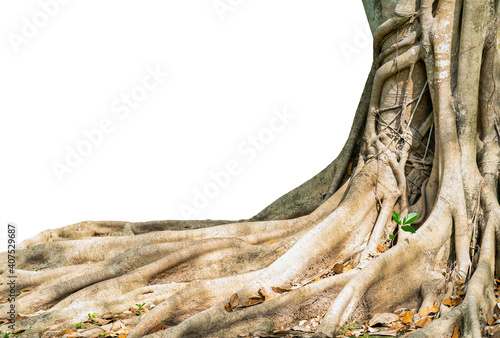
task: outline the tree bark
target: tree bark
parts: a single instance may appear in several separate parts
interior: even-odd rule
[[[500,154],[498,116],[500,112],[500,67],[499,0],[362,0],[374,39],[373,64],[356,112],[350,134],[341,153],[329,166],[305,183],[283,196],[249,220],[227,221],[82,222],[62,228],[45,231],[23,243],[17,255],[18,274],[16,313],[21,319],[16,322],[16,330],[24,337],[48,336],[76,323],[88,320],[88,314],[120,314],[138,302],[157,305],[133,323],[128,337],[235,337],[239,335],[269,333],[302,320],[319,316],[319,326],[313,328],[316,336],[333,337],[345,324],[369,318],[379,312],[393,312],[402,307],[419,312],[434,304],[440,311],[430,324],[413,332],[415,336],[430,337],[450,336],[457,329],[466,337],[482,337],[495,305],[495,279],[500,270],[500,214],[498,191]],[[402,216],[419,213],[414,234],[392,220],[393,210]],[[461,298],[461,303],[451,308],[442,302],[449,297]],[[8,318],[9,304],[0,304],[0,318]],[[2,255],[0,269],[6,267],[6,255]],[[8,285],[2,284],[0,290],[7,295]],[[164,324],[167,329],[151,333]],[[2,270],[2,280],[8,277],[7,271]],[[9,332],[7,323],[0,330]]]

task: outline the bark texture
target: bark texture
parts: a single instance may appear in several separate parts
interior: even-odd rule
[[[304,319],[320,316],[321,322],[313,334],[332,338],[345,324],[365,319],[378,312],[392,312],[399,308],[424,309],[434,304],[440,309],[438,318],[412,334],[421,337],[450,337],[456,328],[466,337],[481,337],[495,306],[494,280],[500,269],[500,211],[498,192],[500,154],[498,117],[500,113],[500,67],[499,0],[362,0],[374,39],[373,65],[360,100],[348,140],[339,156],[323,171],[276,201],[250,220],[225,221],[82,222],[58,229],[45,231],[22,243],[17,255],[17,273],[16,330],[24,337],[48,337],[64,328],[88,319],[88,314],[121,313],[137,303],[156,304],[154,308],[140,317],[127,337],[232,337],[270,332]],[[419,213],[414,235],[392,221],[393,210],[400,214]],[[8,294],[6,253],[0,256],[1,295]],[[442,301],[457,293],[456,284],[463,285],[460,305],[449,308]],[[0,318],[9,318],[9,303],[0,304]],[[164,330],[150,333],[160,325],[166,325]],[[5,323],[0,330],[10,331]]]

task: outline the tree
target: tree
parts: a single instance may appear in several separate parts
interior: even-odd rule
[[[440,317],[416,332],[417,336],[439,337],[449,334],[458,327],[465,336],[480,337],[495,303],[494,279],[500,247],[495,244],[500,235],[500,207],[498,203],[499,128],[497,122],[500,103],[497,84],[500,79],[499,1],[489,0],[453,0],[389,1],[363,0],[374,41],[374,60],[348,138],[340,155],[325,169],[305,183],[283,196],[249,220],[227,221],[82,222],[58,229],[45,231],[24,242],[17,255],[18,277],[17,292],[29,288],[32,292],[21,293],[16,304],[17,314],[32,314],[40,310],[51,310],[17,321],[15,327],[27,337],[82,321],[91,312],[98,314],[123,312],[135,302],[158,305],[142,317],[128,337],[142,337],[161,323],[172,327],[147,337],[221,336],[230,337],[249,332],[268,332],[300,319],[323,315],[315,335],[332,337],[343,325],[379,312],[391,312],[400,307],[422,309],[432,305],[440,307]],[[402,215],[418,213],[413,235],[392,220],[393,210]],[[442,301],[455,295],[464,299],[450,310]],[[2,318],[8,318],[9,303],[0,308]],[[456,286],[467,284],[458,295]],[[46,266],[42,272],[33,272],[40,266]],[[10,289],[4,284],[0,287],[5,293]],[[9,331],[5,323],[0,330]]]

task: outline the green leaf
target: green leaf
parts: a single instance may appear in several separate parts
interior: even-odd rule
[[[392,234],[390,234],[389,237],[390,239],[394,239],[396,236]]]
[[[393,211],[393,219],[396,223],[401,224],[402,224],[401,218],[399,214],[397,212]]]
[[[407,232],[415,233],[415,229],[412,226],[408,225],[404,225],[406,226],[402,226],[401,229]]]
[[[403,224],[410,224],[414,222],[418,219],[419,214],[417,213],[409,213],[403,220]]]

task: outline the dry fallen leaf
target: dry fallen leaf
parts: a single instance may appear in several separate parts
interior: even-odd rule
[[[318,277],[313,281],[316,282],[321,280],[324,278]]]
[[[490,317],[487,322],[489,326],[493,325],[494,321],[495,323],[495,319],[494,317]]]
[[[498,338],[500,335],[500,326],[490,326],[486,328],[487,332],[489,335],[489,337],[496,338]]]
[[[445,299],[443,302],[444,305],[452,307],[452,306],[456,306],[460,304],[461,303],[461,299],[459,298],[455,298],[453,299]]]
[[[275,292],[279,294],[281,294],[291,291],[291,289],[289,289],[278,287],[271,287],[271,289]]]
[[[248,301],[241,305],[243,307],[247,307],[262,303],[263,301],[264,303],[264,298],[258,297],[250,297]]]
[[[346,266],[345,266],[343,270],[343,272],[346,272],[351,270],[355,268],[350,264]]]
[[[238,304],[239,306],[239,298],[237,293],[236,293],[232,295],[229,302],[231,308],[233,308],[237,306]]]
[[[388,250],[383,247],[379,245],[377,245],[377,247],[378,251],[382,252],[386,252]]]
[[[279,242],[276,240],[274,240],[267,243],[268,244],[273,244]]]
[[[111,320],[107,320],[99,318],[92,318],[92,321],[100,325],[105,325],[109,323],[110,321]]]
[[[419,316],[423,318],[424,317],[429,316],[427,315],[435,313],[439,312],[439,308],[435,305],[431,305],[424,308],[419,312]]]
[[[171,326],[167,326],[163,324],[160,324],[153,328],[151,332],[154,333],[158,332],[165,329],[169,328]]]
[[[264,299],[264,301],[268,301],[272,299],[278,298],[281,294],[274,291],[272,287],[264,287],[259,290],[260,295],[262,295]]]
[[[499,303],[495,303],[497,304],[494,306],[494,314],[496,315],[500,315],[500,305]]]
[[[349,337],[354,336],[354,337],[358,337],[362,334],[364,333],[364,329],[354,329],[356,330],[351,330],[345,333],[344,335]]]
[[[459,324],[458,322],[455,326],[453,333],[452,338],[458,338],[460,337]]]
[[[232,309],[239,305],[239,298],[237,294],[238,293],[236,293],[232,295],[229,301],[225,306],[226,311],[231,312],[234,310]]]
[[[416,322],[415,326],[422,328],[426,326],[427,325],[432,322],[432,321],[431,317],[427,316],[424,318],[423,318]]]
[[[395,322],[392,326],[389,327],[388,331],[390,331],[397,330],[402,328],[406,328],[407,327],[399,322]]]
[[[395,314],[391,313],[379,313],[377,314],[376,314],[371,318],[369,322],[369,326],[374,326],[378,324],[386,326],[390,326],[392,322],[398,321],[399,320],[399,316]]]
[[[288,334],[289,332],[289,330],[281,329],[275,331],[272,333],[277,334]]]
[[[350,175],[352,175],[352,163],[351,161],[348,165],[347,171],[348,175],[352,176]]]
[[[336,274],[340,274],[344,272],[344,268],[343,264],[339,263],[336,263],[333,268],[334,273]]]
[[[71,334],[76,332],[78,331],[71,329],[66,330],[62,331],[55,335],[55,337],[62,337],[62,336]]]
[[[414,313],[409,311],[408,312],[404,312],[399,315],[401,318],[402,316],[402,321],[404,324],[408,324],[412,322],[413,316]]]

